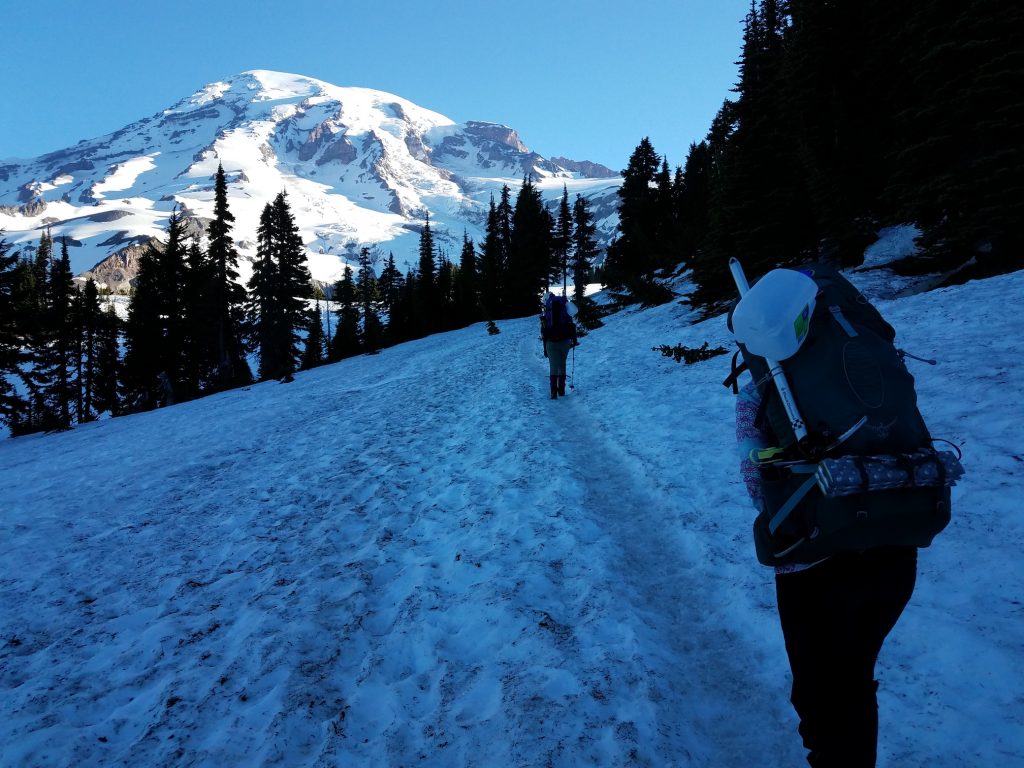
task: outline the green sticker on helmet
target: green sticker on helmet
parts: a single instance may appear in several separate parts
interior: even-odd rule
[[[802,311],[794,321],[795,337],[799,345],[807,334],[809,330],[810,309],[809,305],[805,305]]]

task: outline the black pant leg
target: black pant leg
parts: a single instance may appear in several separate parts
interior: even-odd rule
[[[912,593],[916,572],[916,549],[900,547],[839,554],[808,570],[776,577],[779,612],[793,675],[792,702],[800,718],[800,733],[809,752],[808,761],[814,766],[875,766],[877,740],[877,710],[874,665],[885,638],[895,624]]]

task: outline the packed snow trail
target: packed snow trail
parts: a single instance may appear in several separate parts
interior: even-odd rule
[[[699,493],[674,484],[684,478],[658,477],[656,464],[644,453],[641,435],[633,446],[611,440],[602,418],[589,411],[585,399],[573,398],[556,412],[560,440],[573,471],[582,477],[584,496],[574,515],[600,527],[609,537],[618,563],[603,573],[613,580],[601,586],[615,595],[616,607],[626,615],[619,619],[637,636],[633,662],[645,672],[651,732],[644,734],[644,744],[663,744],[665,756],[680,755],[680,747],[686,748],[684,764],[740,764],[744,758],[756,758],[742,747],[752,722],[777,709],[774,692],[747,686],[754,671],[753,664],[762,654],[749,637],[740,641],[715,619],[721,608],[737,598],[709,567],[707,551],[697,538],[687,535],[687,527],[699,514],[692,504]],[[699,474],[686,478],[693,487],[703,480]],[[702,707],[692,710],[693,698],[699,700]],[[690,473],[689,462],[676,471]]]
[[[82,426],[70,432],[0,441],[0,764],[5,766],[177,765],[398,766],[708,766],[799,765],[804,760],[788,698],[788,672],[775,610],[772,573],[754,563],[748,510],[733,462],[732,398],[721,389],[727,358],[684,367],[651,352],[654,344],[729,344],[721,318],[691,327],[686,310],[673,303],[653,310],[620,313],[576,350],[576,391],[551,402],[535,320],[509,321],[490,337],[482,324],[299,374],[292,384],[265,383],[148,413]],[[1012,375],[1021,344],[1002,308],[1020,294],[1022,276],[987,284],[995,299],[984,303],[977,287],[913,298],[885,309],[912,351],[943,351],[944,370],[919,382],[923,409],[935,433],[967,446],[968,477],[955,491],[952,530],[922,555],[919,588],[880,658],[880,766],[1024,765],[1024,671],[1016,554],[1023,543],[1016,421],[1005,405],[1024,401],[1024,377]]]
[[[705,571],[704,552],[678,532],[689,495],[649,474],[641,443],[614,445],[580,389],[559,403],[546,400],[546,366],[530,320],[506,323],[502,334],[490,338],[480,326],[299,375],[292,385],[271,383],[56,435],[19,440],[19,462],[52,461],[53,484],[36,490],[31,513],[16,520],[21,562],[34,564],[35,574],[4,579],[4,590],[17,592],[3,679],[12,703],[6,742],[19,744],[19,765],[72,756],[78,764],[117,762],[153,764],[257,762],[290,765],[356,761],[359,765],[707,765],[743,761],[747,724],[781,708],[776,691],[751,694],[748,663],[753,653],[713,619],[729,597]],[[96,455],[116,471],[114,478],[96,474]],[[100,509],[88,501],[101,494],[108,500]],[[74,479],[71,496],[60,478]]]

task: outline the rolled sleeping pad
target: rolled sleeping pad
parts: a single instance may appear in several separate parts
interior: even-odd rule
[[[964,475],[964,469],[956,456],[950,451],[935,451],[930,449],[905,454],[869,456],[847,456],[825,459],[819,462],[815,478],[824,496],[837,497],[867,492],[900,488],[952,486]]]

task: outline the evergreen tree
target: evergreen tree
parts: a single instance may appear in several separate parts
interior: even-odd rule
[[[301,369],[306,370],[321,366],[324,362],[324,341],[323,318],[320,302],[320,296],[317,294],[314,308],[310,310],[306,336],[302,358]]]
[[[519,317],[537,313],[542,293],[547,286],[552,267],[551,244],[553,223],[552,218],[544,206],[540,193],[529,176],[523,180],[514,208],[507,275],[507,314],[511,317]]]
[[[238,282],[238,255],[230,236],[231,228],[235,218],[228,208],[227,183],[223,166],[219,165],[215,180],[214,217],[207,227],[209,260],[213,268],[211,302],[213,309],[213,334],[216,341],[216,367],[218,388],[242,385],[251,381],[251,372],[244,355],[244,346],[242,342],[242,328],[244,321],[245,290]]]
[[[72,385],[72,394],[74,398],[74,418],[77,423],[84,423],[92,419],[86,408],[87,370],[88,363],[86,345],[86,310],[84,290],[75,290],[72,295],[69,308],[72,328],[71,343],[72,341],[71,360],[74,367]]]
[[[604,279],[610,287],[630,290],[655,269],[656,263],[654,256],[660,249],[655,237],[660,229],[657,223],[658,209],[654,184],[662,162],[649,139],[645,137],[631,155],[626,169],[622,173],[624,181],[617,192],[619,199],[619,220],[616,237],[608,249],[604,270]]]
[[[215,388],[218,384],[218,367],[217,308],[212,299],[215,292],[215,266],[203,251],[197,239],[192,239],[187,251],[182,298],[182,324],[184,339],[180,399],[188,399],[198,396],[202,391]]]
[[[492,196],[486,225],[485,234],[479,257],[480,304],[482,315],[488,319],[504,317],[504,294],[505,264],[503,260],[505,249],[501,241],[501,229],[498,209]]]
[[[21,314],[26,365],[22,369],[21,378],[27,390],[25,406],[17,421],[11,428],[14,435],[53,429],[59,427],[59,418],[53,409],[49,395],[53,392],[53,374],[56,366],[53,356],[55,342],[50,305],[51,293],[49,284],[52,262],[52,237],[47,229],[41,234],[39,244],[24,276],[22,308]]]
[[[51,260],[51,267],[47,284],[48,294],[44,316],[45,342],[37,351],[35,366],[44,377],[45,383],[41,389],[40,395],[46,417],[44,428],[48,430],[65,430],[71,428],[73,411],[77,398],[75,388],[77,337],[73,311],[74,287],[66,239],[62,237],[60,258]]]
[[[435,299],[437,303],[438,322],[436,326],[437,330],[442,331],[451,330],[458,327],[454,311],[454,288],[457,278],[457,268],[451,261],[444,250],[438,249],[438,265],[436,283],[436,294]]]
[[[102,356],[101,335],[101,327],[103,319],[98,290],[93,279],[89,277],[78,299],[77,313],[79,320],[80,343],[76,358],[78,366],[78,397],[77,419],[80,424],[96,419],[97,384]]]
[[[655,238],[657,249],[651,258],[654,269],[672,269],[683,260],[679,240],[679,230],[677,218],[676,193],[667,158],[663,158],[661,167],[655,179],[654,209],[653,214],[656,227]]]
[[[405,309],[402,303],[402,298],[405,286],[405,277],[397,268],[393,254],[389,252],[389,257],[378,281],[378,288],[383,308],[387,316],[386,326],[383,332],[384,346],[391,345],[407,338],[405,329],[403,325],[403,315]]]
[[[792,121],[786,95],[783,37],[789,21],[776,0],[762,0],[761,10],[753,10],[747,21],[738,100],[736,106],[738,117],[736,162],[728,167],[735,175],[727,202],[742,225],[737,231],[737,246],[752,274],[761,274],[778,265],[798,263],[816,254],[820,231],[815,221],[794,142],[797,130]]]
[[[439,328],[439,312],[440,304],[437,294],[435,256],[435,247],[428,214],[420,234],[419,245],[419,259],[416,285],[417,287],[415,308],[414,312],[417,319],[417,325],[421,328],[420,336],[430,333]]]
[[[392,309],[399,299],[404,281],[404,275],[397,269],[393,253],[389,253],[387,261],[378,280],[378,289],[383,308],[389,315]]]
[[[457,326],[462,327],[480,320],[479,308],[478,285],[479,281],[475,245],[464,231],[463,244],[458,268],[455,274],[453,289],[454,313]]]
[[[707,140],[696,143],[691,143],[683,170],[675,185],[676,218],[679,223],[680,251],[687,263],[691,262],[707,236],[709,227],[711,184],[711,154]]]
[[[508,185],[503,185],[498,204],[494,207],[492,199],[493,217],[489,215],[486,234],[481,257],[481,302],[486,316],[490,319],[511,317],[513,313],[509,299],[512,256],[513,206],[511,200],[511,191]]]
[[[417,313],[417,282],[418,278],[416,272],[410,268],[405,274],[400,297],[394,307],[388,329],[388,336],[396,341],[403,341],[421,337],[424,331],[417,326],[421,322]]]
[[[352,269],[346,267],[341,280],[336,283],[333,289],[336,307],[336,333],[331,345],[331,359],[335,361],[354,356],[361,352],[359,333],[359,325],[360,313],[358,305],[358,297]]]
[[[584,329],[592,329],[600,326],[596,304],[585,295],[585,288],[591,277],[592,266],[598,254],[598,248],[596,238],[596,226],[593,221],[589,200],[578,193],[573,208],[572,252],[573,256],[572,266],[574,282],[574,303],[577,308],[577,319]]]
[[[554,282],[562,282],[563,294],[567,292],[567,283],[569,268],[569,256],[573,243],[573,220],[570,208],[567,187],[563,183],[563,195],[560,202],[558,214],[552,240],[553,263],[555,270],[551,277]]]
[[[736,293],[727,268],[728,257],[740,254],[749,275],[758,275],[778,265],[799,263],[815,253],[820,236],[800,166],[792,114],[786,96],[784,40],[789,21],[784,5],[775,0],[761,0],[760,9],[753,4],[746,20],[737,101],[726,101],[713,123],[708,138],[712,184],[708,233],[692,262],[694,278],[698,287],[691,301],[706,306],[716,306]]]
[[[283,191],[263,210],[257,234],[257,256],[250,284],[249,316],[260,358],[260,377],[290,380],[299,363],[301,331],[308,327],[308,312],[306,305],[312,279],[306,266],[304,248],[285,195]]]
[[[61,237],[61,257],[54,262],[50,287],[53,294],[51,301],[58,367],[55,378],[58,386],[54,393],[62,429],[70,429],[74,415],[80,417],[82,412],[81,323],[81,297],[75,286],[66,239]]]
[[[311,276],[306,265],[305,253],[298,228],[291,213],[285,193],[280,192],[274,202],[274,217],[278,239],[278,295],[284,332],[282,339],[287,341],[284,357],[286,375],[290,375],[295,369],[299,357],[300,329],[304,328],[307,315],[306,301],[310,294]]]
[[[118,401],[118,335],[120,324],[112,303],[103,309],[95,283],[90,277],[81,293],[77,293],[76,310],[79,339],[77,359],[78,406],[76,416],[79,423],[94,421],[99,414],[108,413],[116,416],[119,412]]]
[[[115,416],[120,415],[121,409],[118,388],[118,382],[120,371],[120,346],[121,322],[116,314],[113,304],[109,303],[100,314],[96,336],[96,350],[94,354],[94,370],[92,406],[96,413],[109,413]]]
[[[24,360],[22,335],[24,323],[23,318],[24,306],[19,306],[19,284],[23,278],[19,271],[19,254],[13,251],[0,231],[0,422],[12,428],[19,424],[27,405],[18,393],[15,382],[21,378]]]
[[[160,285],[161,309],[163,316],[163,370],[167,384],[158,372],[158,380],[161,384],[163,401],[165,405],[191,398],[195,393],[186,386],[185,377],[188,353],[188,321],[190,297],[187,293],[189,284],[188,265],[188,249],[185,239],[186,222],[183,214],[178,213],[175,224],[169,224],[167,246],[157,256]]]
[[[157,251],[152,245],[141,257],[125,325],[125,355],[122,375],[128,412],[156,407],[161,395],[158,376],[164,367],[161,351],[164,340],[164,328],[160,282],[157,263]]]
[[[738,253],[735,235],[742,225],[730,203],[736,183],[736,175],[731,170],[738,152],[736,148],[738,116],[735,102],[727,99],[714,118],[707,139],[707,161],[709,188],[707,231],[690,260],[695,286],[690,299],[692,306],[712,309],[728,298],[735,295],[735,288],[728,267],[728,259]]]
[[[1024,235],[1020,234],[1024,211],[1024,151],[1019,140],[1024,128],[1024,102],[1020,97],[1024,83],[1019,37],[1024,34],[1024,6],[995,0],[973,0],[957,4],[941,3],[915,6],[906,28],[898,66],[904,72],[911,97],[903,99],[896,121],[903,142],[888,155],[893,170],[885,195],[903,219],[910,219],[922,227],[921,271],[944,271],[972,262],[965,275],[985,276],[1024,267]]]
[[[501,272],[507,276],[511,258],[514,209],[511,200],[511,191],[508,185],[503,185],[496,211],[497,239],[499,250],[498,261]]]
[[[41,329],[46,323],[45,315],[48,311],[48,301],[49,295],[48,284],[51,268],[53,243],[50,231],[46,230],[41,235],[39,245],[36,250],[32,270],[32,310],[33,316],[31,320],[34,326],[31,330]]]
[[[253,269],[248,285],[249,292],[247,302],[248,325],[251,342],[259,357],[258,375],[261,380],[283,376],[285,367],[282,359],[287,342],[282,339],[283,318],[279,304],[277,286],[279,279],[275,252],[277,236],[275,230],[273,206],[268,203],[262,211],[257,231],[257,246]]]
[[[167,243],[161,247],[152,246],[140,258],[139,271],[131,301],[125,331],[126,351],[123,370],[128,408],[134,410],[151,408],[159,404],[170,404],[189,395],[186,384],[188,330],[185,292],[188,284],[184,236],[185,220],[176,207],[169,216]]]
[[[736,100],[727,100],[713,122],[705,146],[692,146],[682,184],[674,186],[682,252],[692,258],[695,304],[711,310],[736,294],[726,266],[729,256],[740,256],[750,276],[815,257],[843,266],[857,264],[877,229],[891,223],[915,223],[922,230],[920,255],[902,261],[898,268],[907,272],[959,272],[958,280],[1024,266],[1019,222],[1024,209],[1024,153],[1018,140],[1024,125],[1024,109],[1018,95],[1024,85],[1017,38],[1024,34],[1024,8],[997,0],[972,0],[959,4],[895,4],[877,0],[822,2],[811,0],[755,0],[746,19]]]
[[[891,127],[882,127],[879,115],[892,114],[887,81],[900,75],[891,70],[882,81],[869,72],[868,58],[878,52],[891,62],[891,54],[882,53],[893,42],[895,29],[886,31],[864,2],[825,3],[791,0],[786,4],[791,21],[784,35],[781,115],[793,146],[794,170],[806,189],[805,202],[807,218],[813,228],[805,245],[810,255],[826,257],[842,265],[859,264],[866,244],[864,220],[879,216],[878,200],[887,169],[880,162],[880,131],[887,133]],[[863,44],[868,37],[873,41],[869,47]],[[818,243],[810,242],[811,236],[819,237]],[[771,9],[766,5],[763,16]]]
[[[364,352],[374,352],[381,348],[383,340],[383,328],[376,307],[380,299],[377,279],[374,272],[370,249],[364,246],[360,251],[359,262],[359,270],[356,280],[355,289],[362,320],[361,347]]]

